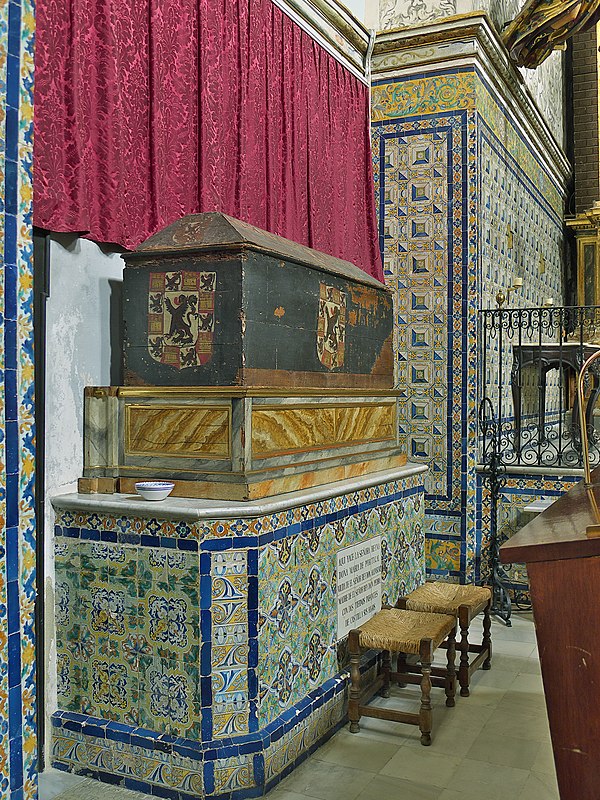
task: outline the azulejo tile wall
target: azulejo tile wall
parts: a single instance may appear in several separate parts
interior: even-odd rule
[[[336,619],[335,572],[336,554],[340,549],[377,536],[382,536],[382,601],[394,603],[398,596],[410,592],[424,581],[424,538],[422,532],[423,508],[422,497],[416,494],[391,503],[376,506],[330,523],[271,542],[259,549],[259,618],[258,622],[259,678],[259,726],[268,725],[290,705],[298,702],[338,671],[336,630],[332,621]]]
[[[341,548],[379,536],[382,541],[382,588],[384,599],[394,600],[400,592],[409,591],[425,579],[422,473],[263,517],[191,523],[58,510],[56,530],[56,608],[59,711],[54,715],[53,762],[58,768],[82,771],[138,789],[176,798],[196,796],[228,797],[230,792],[253,793],[276,781],[344,720],[346,682],[337,659],[335,579],[336,554]]]
[[[400,399],[400,437],[411,459],[428,463],[430,471],[426,480],[426,542],[428,571],[459,581],[476,579],[480,542],[476,520],[477,412],[477,311],[488,304],[500,285],[509,286],[516,275],[524,276],[527,289],[521,303],[539,304],[549,295],[560,297],[562,188],[557,186],[535,145],[523,139],[512,114],[476,66],[457,67],[440,64],[440,68],[415,77],[404,75],[374,81],[372,92],[372,133],[375,185],[384,269],[396,300],[395,348]]]
[[[0,796],[14,798],[35,798],[37,789],[34,604],[35,600],[35,531],[33,489],[34,475],[32,237],[33,42],[34,30],[33,5],[25,0],[14,0],[2,4],[0,11],[0,165],[3,185],[3,201],[0,231],[3,253],[3,282],[1,296],[1,321],[0,354],[3,380],[0,464],[0,700]]]

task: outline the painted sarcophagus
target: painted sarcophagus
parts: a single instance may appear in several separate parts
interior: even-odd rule
[[[383,389],[393,387],[392,328],[392,298],[385,286],[352,264],[305,247],[219,213],[186,216],[144,242],[136,251],[124,255],[126,266],[124,273],[124,373],[126,385],[280,387]]]

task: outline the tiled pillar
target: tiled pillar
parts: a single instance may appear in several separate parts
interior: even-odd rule
[[[522,276],[525,285],[514,305],[538,305],[549,295],[560,303],[563,235],[562,218],[568,164],[508,60],[501,43],[485,17],[471,16],[378,35],[373,55],[372,130],[376,197],[385,274],[396,300],[395,345],[398,387],[401,392],[400,435],[409,458],[430,464],[426,487],[428,569],[431,574],[467,581],[480,579],[481,535],[476,513],[477,445],[478,356],[477,325],[479,308],[494,307],[496,291]]]
[[[3,203],[1,221],[4,272],[1,323],[3,334],[1,352],[3,378],[0,467],[0,797],[33,798],[37,795],[36,763],[34,625],[35,579],[35,529],[33,495],[34,467],[32,266],[32,196],[33,42],[34,20],[32,4],[26,0],[11,0],[0,5],[0,138],[0,166],[3,177]]]

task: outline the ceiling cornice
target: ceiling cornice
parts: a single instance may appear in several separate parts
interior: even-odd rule
[[[347,8],[337,0],[272,0],[285,14],[293,20],[328,52],[364,83],[369,83],[369,61],[368,57],[371,35],[367,28],[359,22]]]

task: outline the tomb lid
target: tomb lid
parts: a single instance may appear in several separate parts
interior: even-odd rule
[[[207,212],[183,217],[150,237],[138,246],[136,250],[123,256],[127,263],[153,255],[177,255],[183,253],[246,249],[255,250],[328,273],[332,273],[380,289],[387,289],[385,285],[352,263],[332,256],[268,232],[219,212]]]

